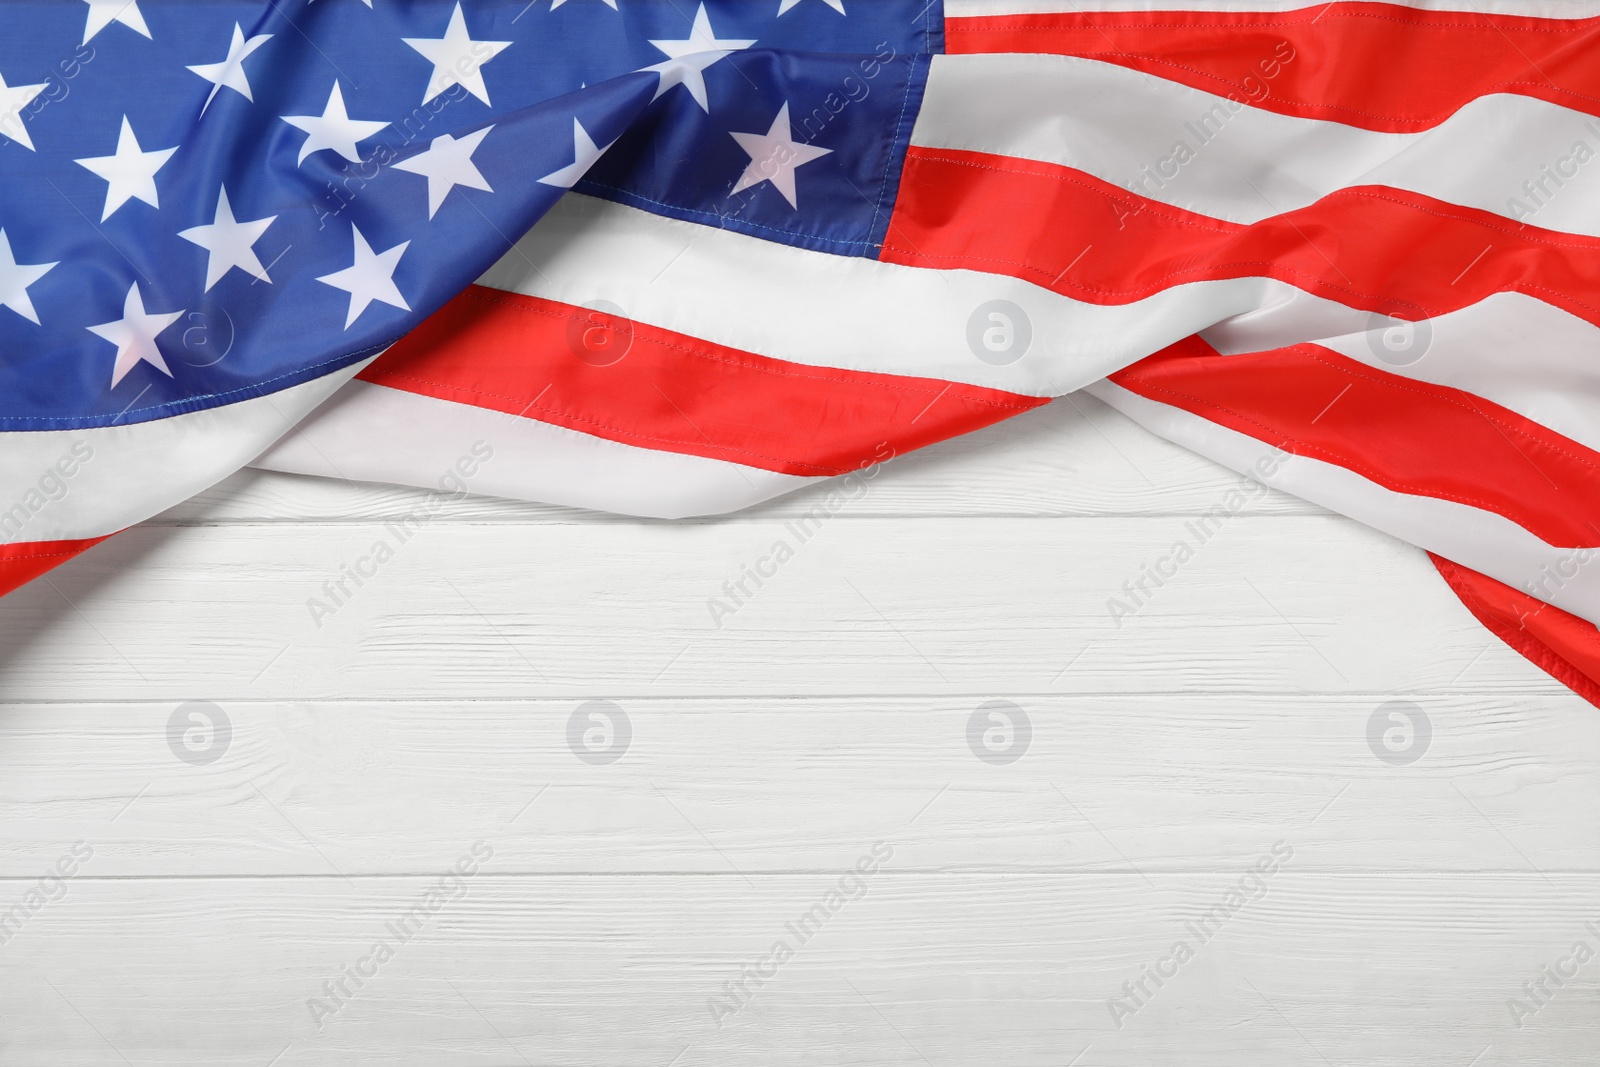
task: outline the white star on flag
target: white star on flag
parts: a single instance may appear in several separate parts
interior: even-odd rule
[[[47,83],[10,87],[0,75],[0,135],[15,141],[31,151],[35,149],[30,136],[22,121],[22,111],[47,87]]]
[[[162,150],[142,151],[126,116],[123,116],[115,155],[84,158],[74,161],[109,182],[101,222],[105,221],[129,199],[137,199],[159,209],[159,202],[154,176],[177,150],[176,146]]]
[[[280,116],[282,120],[306,132],[308,136],[301,149],[296,163],[301,163],[315,151],[330,149],[351,162],[361,162],[356,143],[374,135],[388,126],[388,122],[351,119],[347,112],[340,83],[336,80],[323,113],[319,116]]]
[[[833,151],[797,142],[792,139],[788,105],[786,101],[766,134],[729,133],[752,159],[731,192],[736,193],[769,180],[794,208],[798,208],[795,174],[797,168]]]
[[[57,265],[56,262],[27,265],[17,263],[4,229],[0,229],[0,307],[8,308],[37,325],[40,321],[27,291],[28,287]]]
[[[137,5],[137,0],[84,0],[89,6],[82,43],[85,44],[113,22],[119,22],[150,40],[151,34]]]
[[[381,253],[375,253],[357,227],[352,226],[354,241],[354,264],[350,267],[316,279],[321,282],[346,291],[351,295],[344,329],[348,329],[372,301],[376,300],[404,310],[411,310],[391,278],[400,259],[410,242],[405,241]]]
[[[603,147],[596,146],[579,121],[574,117],[574,163],[538,179],[539,183],[570,189],[609,148],[610,144]]]
[[[271,38],[273,34],[259,34],[245,40],[240,24],[236,23],[232,34],[232,38],[226,57],[218,63],[187,66],[188,70],[213,83],[213,87],[202,108],[202,115],[221,88],[226,87],[235,90],[244,96],[246,100],[253,102],[251,89],[242,66],[242,61]]]
[[[167,376],[172,375],[156,343],[156,337],[184,314],[182,309],[171,313],[147,314],[138,285],[134,283],[126,295],[122,319],[86,328],[91,332],[118,346],[111,381],[112,389],[141,361],[148,363]]]
[[[568,0],[552,0],[551,11],[559,9]],[[618,10],[617,0],[600,0],[613,10]]]
[[[445,134],[434,139],[426,151],[395,163],[394,168],[426,177],[429,207],[428,216],[431,220],[452,189],[457,186],[491,192],[492,188],[472,161],[472,156],[493,126],[491,125],[460,138]]]
[[[178,236],[207,250],[206,292],[231,269],[236,267],[263,281],[272,282],[252,246],[276,219],[276,215],[248,222],[236,221],[224,186],[220,191],[213,223],[190,228],[179,232]]]
[[[778,14],[780,16],[797,6],[802,0],[780,0],[780,6]],[[844,7],[843,0],[824,0],[822,1],[841,14],[847,14]]]
[[[699,7],[692,26],[690,37],[681,41],[651,40],[650,44],[670,58],[666,61],[642,70],[658,73],[660,81],[654,99],[659,98],[676,85],[684,85],[702,109],[710,114],[703,71],[733,51],[746,49],[755,44],[755,40],[716,39],[703,2]]]
[[[443,37],[438,39],[402,38],[404,42],[432,63],[434,68],[422,101],[426,103],[455,84],[459,84],[484,103],[490,105],[490,98],[483,80],[482,68],[513,42],[507,41],[474,41],[468,33],[459,1],[455,7]]]

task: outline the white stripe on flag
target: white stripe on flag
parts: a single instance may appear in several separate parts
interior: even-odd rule
[[[571,193],[482,279],[485,285],[573,303],[608,300],[639,321],[797,363],[938,378],[1041,396],[1060,396],[1196,332],[1224,353],[1259,351],[1313,340],[1389,372],[1472,391],[1593,447],[1600,447],[1600,329],[1531,296],[1506,292],[1429,322],[1433,337],[1421,359],[1383,358],[1386,330],[1406,325],[1312,295],[1277,280],[1252,278],[1182,284],[1127,306],[1090,305],[1011,278],[974,272],[911,268],[794,249],[733,232],[713,230]],[[1010,366],[995,367],[976,359],[967,342],[967,319],[991,299],[1010,299],[1028,315],[1035,341],[1026,356]]]
[[[1286,457],[1270,444],[1219,425],[1187,411],[1152,401],[1104,380],[1086,390],[1160,436],[1272,486],[1335,511],[1523,590],[1541,581],[1539,597],[1593,623],[1600,623],[1600,570],[1570,566],[1581,549],[1552,546],[1502,515],[1448,500],[1396,492],[1379,485],[1342,466],[1299,455]],[[1575,576],[1552,583],[1547,576],[1575,569]],[[1261,465],[1279,456],[1271,475]]]
[[[1018,157],[1074,168],[1159,202],[1244,225],[1304,207],[1341,188],[1356,185],[1386,185],[1556,230],[1600,236],[1600,167],[1582,167],[1574,146],[1587,145],[1583,160],[1600,154],[1600,119],[1531,97],[1505,93],[1475,99],[1438,127],[1419,133],[1386,133],[1268,111],[1120,66],[1067,56],[988,54],[934,57],[924,104],[912,134],[913,145]],[[1572,172],[1550,178],[1543,166]]]
[[[1257,306],[1261,281],[1217,282],[1160,297],[1171,310],[1156,324],[1148,307],[1096,307],[1061,297],[1019,279],[976,272],[932,270],[796,248],[735,232],[671,219],[571,192],[479,281],[487,286],[577,305],[608,301],[629,319],[699,337],[729,347],[801,364],[945,379],[1035,396],[1055,396],[1075,389],[1214,321],[1217,306],[1242,311]],[[977,358],[968,340],[969,321],[980,306],[998,299],[1021,306],[1031,323],[1033,346],[1022,362],[996,367]]]
[[[825,479],[791,476],[724,461],[619,443],[525,418],[354,380],[302,422],[298,433],[287,437],[250,464],[263,469],[409,485],[449,492],[464,491],[648,517],[677,518],[733,511]],[[379,447],[373,447],[373,427],[404,427],[403,432],[385,434]],[[493,451],[484,459],[482,445]]]
[[[110,535],[194,496],[246,464],[267,442],[277,439],[367,364],[370,359],[280,391],[227,405],[150,421],[83,429],[0,433],[0,484],[9,487],[14,499],[0,500],[0,543],[76,540]]]
[[[1393,326],[1317,340],[1331,350],[1390,373],[1464,390],[1507,408],[1599,452],[1600,448],[1600,330],[1578,317],[1521,293],[1499,293],[1460,311],[1442,315],[1419,325],[1394,322]]]

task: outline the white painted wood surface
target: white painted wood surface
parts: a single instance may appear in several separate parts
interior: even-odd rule
[[[459,500],[436,515],[319,627],[305,603],[422,499],[416,492],[247,472],[0,601],[0,1065],[339,1065],[699,1064],[1566,1065],[1590,1062],[1600,1010],[1600,959],[1567,963],[1577,941],[1600,953],[1600,714],[1500,645],[1461,609],[1419,552],[1280,494],[1258,493],[1135,615],[1115,625],[1105,602],[1238,481],[1080,397],[895,462],[717,627],[707,605],[813,503],[802,496],[714,522],[642,522],[493,500]],[[969,744],[969,718],[992,699],[1024,709],[1032,736],[1014,763],[981,761]],[[1376,708],[1409,700],[1432,725],[1422,758],[1402,766],[1377,758],[1367,735]],[[584,762],[569,743],[569,717],[585,701],[612,701],[632,734],[615,763]],[[215,702],[232,726],[220,759],[180,761],[169,744],[169,719],[187,701]],[[1203,943],[1191,930],[1276,845],[1293,856],[1255,878]],[[479,841],[480,868],[434,899],[427,893]],[[874,845],[891,856],[836,898],[827,894]],[[444,901],[401,942],[385,930],[428,899]],[[1533,998],[1523,987],[1548,966],[1578,973]],[[792,926],[834,904],[803,944]],[[394,958],[364,964],[385,937]],[[1177,969],[1157,988],[1144,968]]]

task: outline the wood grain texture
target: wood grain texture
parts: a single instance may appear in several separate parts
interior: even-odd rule
[[[1016,697],[1033,730],[1022,756],[1006,766],[982,762],[968,745],[968,721],[978,701],[945,698],[679,699],[623,702],[632,740],[618,762],[590,766],[568,746],[573,701],[238,703],[224,706],[234,732],[224,757],[204,767],[181,763],[167,747],[168,704],[12,705],[0,720],[0,820],[9,830],[0,877],[32,878],[75,839],[93,843],[95,877],[179,875],[394,875],[434,869],[451,857],[464,836],[495,839],[502,873],[681,872],[751,874],[835,870],[852,862],[857,841],[895,833],[901,869],[959,872],[1227,872],[1263,842],[1290,835],[1312,847],[1297,866],[1341,871],[1600,872],[1600,795],[1589,781],[1550,768],[1600,762],[1600,720],[1575,696],[1506,701],[1457,695],[1425,701],[1434,736],[1419,762],[1398,767],[1376,759],[1366,737],[1373,698],[1144,697]]]
[[[714,621],[707,602],[762,559],[825,490],[718,520],[663,524],[474,498],[448,503],[401,543],[391,524],[424,505],[423,492],[247,472],[0,601],[0,1066],[413,1064],[440,1067],[540,1065],[950,1064],[1553,1067],[1586,1062],[1600,1010],[1599,961],[1537,1003],[1522,988],[1583,941],[1600,951],[1600,715],[1482,631],[1414,549],[1276,493],[1256,493],[1119,627],[1106,604],[1239,480],[1153,438],[1090,399],[1077,398],[889,464],[867,494],[840,507],[735,611]],[[344,977],[478,840],[494,854],[358,988]],[[217,761],[191,765],[171,748],[172,715],[192,700],[216,702],[233,733]],[[1384,762],[1368,737],[1374,711],[1398,699],[1426,714],[1432,733],[1415,763]],[[984,762],[970,736],[974,711],[997,699],[1022,708],[1032,734],[1015,762]],[[593,699],[626,716],[631,740],[615,763],[585,763],[568,720]],[[802,945],[789,930],[880,840],[894,855]],[[1190,930],[1279,841],[1294,852],[1203,944]],[[317,626],[306,604],[382,538],[395,554]],[[1123,992],[1181,940],[1196,954],[1139,1006]],[[740,976],[787,936],[796,951],[759,988]],[[93,853],[63,883],[44,877],[76,847]]]
[[[497,877],[492,859],[426,918],[400,925],[438,879],[77,882],[6,945],[3,1055],[8,1063],[226,1065],[446,1064],[1018,1064],[1138,1067],[1149,1063],[1410,1066],[1420,1063],[1572,1067],[1593,1036],[1595,980],[1583,972],[1518,1030],[1505,1002],[1588,931],[1600,883],[1593,875],[1339,875],[1295,870],[1312,848],[1285,841],[1295,855],[1203,943],[1186,926],[1218,904],[1256,856],[1241,858],[1238,874],[927,875],[895,873],[893,859],[800,941],[789,928],[838,887],[838,875],[739,877]],[[1194,955],[1130,1017],[1113,1014],[1107,1002],[1185,939]],[[773,973],[729,1016],[709,1006],[747,966]],[[336,1005],[325,984],[358,967],[369,975]],[[380,965],[372,953],[387,938],[394,954]],[[779,963],[773,945],[786,938],[794,954]]]
[[[1234,517],[1131,618],[1114,617],[1108,602],[1183,536],[1191,519],[1169,518],[982,518],[830,520],[803,545],[783,523],[425,525],[404,542],[386,527],[355,524],[137,528],[92,549],[73,564],[7,598],[0,620],[7,693],[12,699],[371,698],[506,699],[537,697],[1154,692],[1419,692],[1471,688],[1556,693],[1562,688],[1499,643],[1462,608],[1417,550],[1338,517]],[[329,616],[313,606],[336,603],[324,588],[381,542],[394,556]],[[770,555],[779,539],[792,545],[794,556],[739,605],[723,586]],[[714,596],[738,611],[714,617]]]

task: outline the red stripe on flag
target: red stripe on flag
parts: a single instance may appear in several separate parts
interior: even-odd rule
[[[1519,653],[1592,704],[1600,707],[1600,630],[1587,621],[1534,598],[1496,580],[1430,553],[1430,559],[1470,612],[1494,634]]]
[[[931,379],[800,365],[739,350],[601,312],[475,284],[431,316],[358,376],[367,382],[532,419],[630,445],[723,460],[797,476],[835,475],[993,423],[1045,403],[1047,399]]]
[[[1572,547],[1600,545],[1600,454],[1516,413],[1467,392],[1393,375],[1313,344],[1224,357],[1197,337],[1191,337],[1110,376],[1112,382],[1148,399],[1181,409],[1289,452],[1339,465],[1393,491],[1456,502],[1506,517],[1553,546]]]
[[[1415,132],[1436,126],[1472,99],[1495,92],[1520,94],[1600,115],[1600,66],[1593,58],[1600,45],[1600,19],[1550,19],[1459,11],[1435,11],[1367,2],[1324,3],[1288,12],[1162,11],[1075,11],[946,19],[946,43],[949,53],[1049,53],[1084,57],[1124,66],[1270,111],[1387,132]]]
[[[97,537],[88,539],[39,542],[25,542],[0,545],[0,595],[1,597],[107,538]]]
[[[1246,225],[1219,220],[1150,199],[1070,167],[983,153],[911,147],[906,156],[904,177],[881,256],[886,261],[923,267],[968,269],[1010,275],[1080,300],[1100,304],[1129,304],[1185,282],[1267,276],[1348,306],[1416,321],[1468,306],[1495,292],[1519,291],[1600,325],[1600,238],[1557,233],[1382,185],[1342,189],[1304,208]]]

